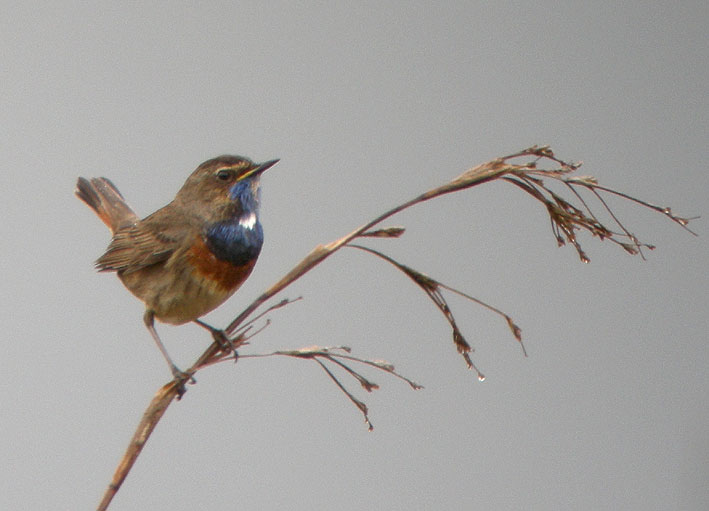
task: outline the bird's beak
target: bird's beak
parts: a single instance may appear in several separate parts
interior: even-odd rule
[[[280,161],[279,159],[275,159],[262,163],[256,164],[254,168],[245,175],[242,176],[242,180],[244,178],[251,177],[259,175]]]

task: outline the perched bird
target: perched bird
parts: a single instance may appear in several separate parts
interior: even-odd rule
[[[89,206],[110,229],[113,237],[106,251],[95,263],[99,271],[115,271],[128,290],[145,303],[144,322],[167,362],[174,377],[183,381],[185,376],[171,360],[155,329],[154,320],[176,325],[194,321],[207,328],[218,338],[219,331],[197,319],[219,306],[237,290],[250,274],[260,253],[263,242],[263,232],[259,217],[261,174],[280,161],[276,159],[257,164],[245,157],[224,155],[204,162],[190,175],[172,202],[141,220],[128,205],[116,187],[106,178],[78,179],[76,195]]]

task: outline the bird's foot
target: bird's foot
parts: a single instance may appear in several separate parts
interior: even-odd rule
[[[180,400],[187,390],[185,386],[185,383],[196,384],[196,379],[192,375],[192,374],[181,371],[178,367],[172,364],[170,368],[173,375],[175,385],[177,393],[177,399]]]
[[[234,362],[236,363],[239,357],[238,352],[232,341],[226,334],[223,330],[217,329],[211,329],[211,331],[213,338],[221,347],[222,351],[227,352],[232,352],[234,357]]]

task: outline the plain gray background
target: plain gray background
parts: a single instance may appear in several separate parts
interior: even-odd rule
[[[0,178],[3,207],[0,499],[1,509],[94,509],[147,403],[169,374],[141,321],[142,306],[113,275],[95,274],[92,264],[110,241],[105,227],[72,194],[76,176],[109,176],[142,216],[167,203],[197,164],[221,153],[245,154],[257,160],[282,159],[263,179],[265,246],[254,274],[235,297],[205,319],[221,327],[316,245],[339,237],[380,212],[483,161],[535,144],[551,144],[560,157],[586,162],[580,173],[687,215],[707,215],[707,105],[709,8],[707,2],[242,2],[176,3],[53,2],[3,6],[0,128],[3,166]],[[508,311],[522,327],[530,356],[525,360],[501,319],[452,296],[450,302],[488,380],[480,384],[455,352],[446,323],[416,286],[385,264],[356,251],[342,251],[283,294],[306,299],[270,315],[273,322],[242,354],[313,345],[351,345],[360,356],[386,359],[427,388],[416,392],[387,375],[368,372],[383,388],[371,395],[351,386],[370,405],[375,431],[368,433],[357,411],[314,363],[287,359],[248,359],[203,371],[184,400],[171,406],[115,500],[114,510],[271,509],[466,509],[708,509],[709,478],[707,301],[709,256],[705,218],[692,223],[697,239],[661,216],[615,200],[611,202],[634,233],[659,247],[645,261],[583,236],[592,264],[582,265],[572,248],[556,249],[543,208],[512,186],[493,183],[421,206],[389,222],[409,227],[403,240],[371,242],[410,265]],[[157,327],[179,364],[188,365],[210,340],[198,327]]]

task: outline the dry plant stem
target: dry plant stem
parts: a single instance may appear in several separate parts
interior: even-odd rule
[[[333,347],[324,347],[314,346],[297,350],[281,350],[265,354],[246,354],[242,358],[253,357],[285,356],[313,360],[323,369],[328,376],[358,409],[362,413],[369,430],[373,431],[373,425],[368,415],[368,408],[365,403],[354,396],[334,373],[323,361],[328,361],[339,367],[356,380],[368,393],[379,388],[378,384],[373,382],[346,363],[343,360],[365,364],[387,373],[406,382],[415,390],[423,388],[422,386],[396,372],[393,365],[385,361],[376,361],[359,358],[350,354],[350,348],[345,346]]]
[[[578,169],[581,163],[568,163],[556,158],[549,147],[534,146],[522,151],[474,167],[448,183],[428,191],[390,210],[341,238],[326,245],[317,246],[287,274],[262,294],[231,322],[225,330],[235,349],[244,344],[250,323],[243,324],[261,305],[298,279],[336,251],[358,237],[396,237],[404,231],[398,228],[369,231],[376,225],[407,208],[440,196],[472,187],[503,177],[523,189],[546,206],[557,241],[563,245],[566,240],[575,246],[582,260],[589,261],[575,237],[575,230],[586,230],[602,239],[610,239],[631,253],[636,253],[643,245],[621,225],[624,234],[633,244],[622,241],[617,234],[608,229],[591,214],[587,215],[547,188],[541,178],[557,180],[572,188],[578,186],[590,190],[599,198],[598,191],[614,194],[664,214],[685,228],[690,219],[674,216],[669,208],[659,207],[597,184],[595,179],[587,177],[567,178],[568,174]],[[120,487],[153,430],[173,399],[178,396],[178,386],[171,381],[158,391],[143,416],[134,436],[119,465],[98,509],[105,510]],[[199,369],[222,359],[220,343],[214,341],[186,373],[191,376]],[[438,288],[429,286],[425,279],[417,277],[415,281],[425,290],[447,317],[446,305]],[[323,367],[366,416],[366,407],[347,391],[327,368]],[[465,341],[454,328],[454,340],[461,354],[466,358]],[[539,159],[553,162],[559,167],[551,170],[537,169]],[[519,164],[509,163],[510,159],[533,156],[535,161]],[[509,317],[505,316],[514,332],[515,328]],[[581,206],[590,211],[584,201]],[[300,354],[299,358],[314,358]],[[323,366],[319,358],[314,359]]]
[[[341,363],[339,360],[346,360],[368,365],[376,369],[384,371],[399,379],[409,384],[414,390],[418,390],[424,387],[396,372],[395,367],[391,363],[381,360],[371,360],[365,359],[351,355],[351,348],[346,346],[328,347],[313,346],[294,350],[280,350],[264,354],[247,354],[242,356],[242,358],[260,358],[274,356],[285,356],[306,359],[313,359],[318,357],[329,360],[336,363],[347,370],[348,373],[355,375],[366,390],[371,390],[379,387],[367,380],[366,384],[362,381],[367,379],[363,377],[355,371]]]
[[[127,450],[116,469],[111,483],[105,492],[97,509],[100,510],[106,510],[114,496],[120,488],[152,432],[172,401],[177,395],[177,387],[174,381],[163,386],[156,394],[146,410],[138,428],[137,428]]]
[[[463,356],[469,368],[477,370],[479,380],[484,380],[484,376],[471,361],[467,353],[473,350],[464,339],[457,326],[451,310],[443,296],[440,292],[440,288],[450,291],[479,305],[504,318],[508,326],[521,347],[524,357],[528,356],[522,340],[521,329],[517,326],[509,315],[498,309],[482,301],[463,292],[442,283],[420,272],[397,261],[381,252],[368,247],[349,243],[348,247],[359,249],[374,255],[388,262],[400,270],[423,289],[441,311],[450,324],[453,330],[454,340],[459,351]]]

